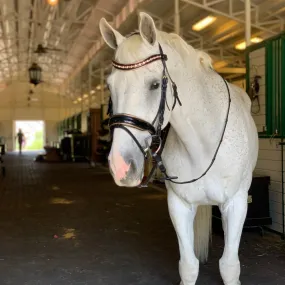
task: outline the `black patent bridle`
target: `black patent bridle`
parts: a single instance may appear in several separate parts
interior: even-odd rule
[[[231,98],[229,88],[227,82],[223,79],[226,85],[228,94],[228,108],[225,123],[220,141],[210,164],[204,173],[197,178],[187,181],[173,181],[179,177],[173,176],[169,176],[163,163],[161,156],[167,137],[170,126],[170,124],[167,125],[165,134],[163,138],[161,137],[164,120],[165,105],[169,108],[166,98],[168,79],[169,78],[172,86],[174,99],[173,105],[171,109],[173,110],[177,102],[182,106],[182,104],[179,98],[176,84],[171,78],[166,65],[167,56],[163,52],[161,45],[159,43],[159,53],[151,56],[144,60],[130,64],[123,64],[113,60],[112,64],[114,68],[125,71],[133,70],[144,66],[158,60],[161,60],[163,67],[161,86],[161,97],[159,107],[156,115],[152,123],[146,121],[133,115],[122,113],[113,115],[111,95],[109,101],[108,113],[110,117],[109,122],[109,126],[112,133],[115,128],[121,128],[130,135],[142,153],[146,160],[149,152],[155,162],[150,173],[144,182],[141,183],[139,187],[147,187],[147,186],[158,167],[164,176],[164,179],[176,184],[188,184],[196,181],[205,176],[212,166],[215,160],[224,136],[228,120],[231,102]],[[137,129],[141,131],[146,131],[150,133],[150,135],[145,141],[147,147],[145,149],[127,127]],[[152,152],[149,142],[150,137],[152,139],[152,143],[156,141],[159,145],[156,151]]]

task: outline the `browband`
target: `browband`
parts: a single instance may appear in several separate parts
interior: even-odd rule
[[[143,66],[158,60],[161,60],[166,61],[167,59],[167,55],[163,54],[155,54],[157,55],[153,55],[144,60],[135,63],[129,64],[122,64],[117,62],[113,60],[112,63],[113,66],[118,69],[123,70],[132,70]]]

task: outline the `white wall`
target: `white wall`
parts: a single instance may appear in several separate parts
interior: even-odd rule
[[[38,87],[34,94],[30,96],[39,99],[36,101],[28,101],[29,91],[30,89],[28,84],[24,83],[13,83],[0,93],[0,136],[3,136],[6,140],[8,150],[13,150],[15,140],[14,127],[14,121],[19,120],[43,120],[45,123],[45,128],[46,132],[45,137],[47,142],[49,143],[57,140],[57,122],[72,114],[74,106],[72,104],[70,100],[62,99],[56,94],[51,92],[45,91]],[[29,102],[30,102],[30,106],[28,106]]]
[[[281,191],[282,187],[281,180],[282,182],[281,161],[281,147],[278,145],[281,139],[259,138],[259,155],[256,167],[254,172],[257,174],[270,176],[271,180],[270,191],[269,193],[270,197],[270,211],[273,222],[272,229],[282,233],[282,196]],[[266,115],[265,100],[266,96],[265,87],[265,48],[262,48],[250,53],[250,82],[252,82],[253,77],[257,74],[262,76],[260,83],[260,90],[259,94],[260,106],[260,110],[257,114],[252,114],[258,130],[261,133],[266,125]],[[257,111],[254,104],[252,111]]]

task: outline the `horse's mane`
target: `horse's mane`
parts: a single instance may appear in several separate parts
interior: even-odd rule
[[[194,63],[198,69],[202,67],[207,70],[212,68],[212,60],[210,56],[206,53],[200,50],[195,49],[190,45],[183,39],[179,35],[172,33],[168,33],[161,31],[157,30],[157,37],[159,42],[167,45],[178,55],[183,58],[183,61],[188,62],[193,67]],[[130,63],[134,62],[138,60],[138,54],[144,55],[149,53],[149,49],[146,45],[142,44],[142,39],[137,30],[128,35],[122,44],[118,48],[116,52],[116,59],[122,63]],[[142,55],[142,59],[144,59]]]
[[[206,69],[212,68],[212,60],[210,56],[206,53],[200,50],[195,49],[190,45],[181,37],[178,35],[174,33],[169,33],[159,32],[160,35],[162,35],[162,38],[165,43],[174,49],[180,54],[184,55],[184,57],[190,59],[191,63],[195,62],[199,65],[203,65]]]

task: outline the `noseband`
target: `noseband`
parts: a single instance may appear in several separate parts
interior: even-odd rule
[[[173,91],[174,101],[171,110],[175,108],[177,101],[180,106],[183,106],[178,96],[177,87],[175,83],[172,79],[168,71],[166,63],[168,57],[163,52],[161,45],[159,43],[159,54],[152,55],[144,60],[130,64],[123,64],[113,60],[112,63],[113,67],[120,70],[127,71],[133,70],[144,66],[158,60],[162,62],[163,68],[161,83],[161,98],[157,113],[152,123],[146,121],[133,115],[122,113],[113,115],[113,109],[111,95],[109,101],[108,113],[110,117],[109,122],[109,126],[112,134],[115,128],[120,128],[127,132],[132,138],[142,153],[146,160],[148,157],[148,152],[155,162],[150,173],[147,178],[139,187],[147,187],[147,186],[155,172],[157,166],[164,175],[164,179],[176,184],[186,184],[195,182],[204,176],[209,170],[213,164],[223,139],[228,119],[231,101],[229,88],[225,80],[224,81],[226,85],[228,93],[228,98],[229,100],[227,114],[222,136],[211,163],[204,173],[198,178],[187,181],[178,182],[173,180],[179,178],[175,176],[169,176],[166,171],[166,169],[162,161],[161,156],[170,126],[170,124],[167,125],[166,132],[163,138],[161,137],[162,133],[161,133],[164,120],[165,104],[170,111],[166,98],[168,79],[169,77]],[[144,148],[129,129],[132,128],[142,131],[147,131],[150,135],[145,141],[146,146]],[[152,143],[158,143],[158,147],[155,152],[152,152],[152,146],[149,142],[151,138]]]

